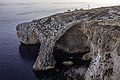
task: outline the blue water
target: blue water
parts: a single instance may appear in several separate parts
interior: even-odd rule
[[[38,50],[39,50],[38,46],[26,46],[20,45],[19,39],[17,38],[16,33],[16,25],[23,22],[30,21],[34,19],[38,19],[43,17],[48,16],[55,13],[67,11],[69,9],[73,10],[77,8],[77,9],[86,8],[89,3],[83,3],[75,4],[77,3],[71,4],[73,3],[66,4],[50,3],[52,4],[45,3],[47,4],[43,3],[42,4],[40,3],[0,3],[0,80],[39,80],[53,80],[52,78],[50,79],[44,77],[50,74],[48,73],[47,73],[36,75],[32,70],[32,66],[34,62],[37,55]],[[97,7],[102,5],[91,4],[91,7]]]

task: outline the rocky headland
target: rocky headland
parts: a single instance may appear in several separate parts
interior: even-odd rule
[[[120,6],[114,6],[110,7],[105,7],[92,9],[86,10],[81,9],[81,10],[70,11],[53,15],[40,19],[20,24],[16,27],[17,33],[17,35],[21,42],[27,45],[28,44],[36,44],[40,43],[40,47],[37,59],[32,68],[36,71],[43,70],[47,70],[55,67],[56,61],[53,55],[54,48],[55,49],[60,50],[66,54],[73,55],[80,55],[80,58],[84,60],[91,60],[90,64],[86,70],[84,71],[79,68],[77,70],[79,71],[73,71],[78,73],[81,71],[85,72],[84,73],[84,80],[120,80],[120,75],[119,77],[120,71],[120,43]],[[65,72],[69,74],[69,71]]]

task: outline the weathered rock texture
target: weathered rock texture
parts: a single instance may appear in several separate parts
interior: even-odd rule
[[[71,53],[85,51],[83,48],[87,46],[90,47],[90,53],[85,55],[83,59],[88,59],[92,58],[92,60],[88,69],[85,75],[85,80],[120,80],[119,74],[120,74],[120,47],[120,19],[119,21],[120,13],[120,9],[119,5],[114,7],[110,7],[93,9],[89,10],[83,10],[68,12],[56,14],[48,17],[43,18],[38,20],[34,20],[30,22],[19,24],[17,27],[17,34],[21,42],[27,44],[32,44],[41,43],[39,55],[38,56],[35,63],[34,62],[33,69],[36,70],[46,70],[54,67],[56,62],[55,61],[53,55],[52,56],[54,46],[58,46],[57,47],[62,49],[67,52]]]

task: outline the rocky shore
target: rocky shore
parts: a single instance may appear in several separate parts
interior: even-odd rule
[[[120,75],[120,68],[119,70],[120,64],[120,6],[114,6],[110,7],[105,7],[87,10],[79,10],[60,13],[43,18],[42,19],[34,20],[33,21],[20,24],[16,27],[17,33],[17,35],[21,42],[27,45],[28,44],[34,44],[41,43],[37,59],[32,68],[36,71],[42,70],[46,70],[54,68],[56,63],[55,59],[53,55],[54,48],[61,50],[66,53],[70,55],[74,54],[81,55],[80,59],[87,60],[92,60],[90,63],[89,67],[85,69],[84,78],[84,80],[120,80],[119,73]],[[77,70],[79,74],[81,70]],[[87,53],[88,54],[83,54],[83,53]]]

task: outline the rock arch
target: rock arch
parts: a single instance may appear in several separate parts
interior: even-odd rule
[[[53,53],[53,49],[57,41],[70,29],[72,28],[70,27],[72,27],[78,22],[72,22],[70,23],[65,26],[62,27],[64,28],[52,31],[52,35],[49,36],[45,38],[46,37],[41,38],[40,36],[40,40],[41,44],[39,55],[33,67],[34,70],[46,70],[54,67],[56,62],[55,62],[54,58],[52,54]],[[45,61],[46,60],[48,61]]]
[[[113,76],[113,72],[117,70],[119,66],[117,66],[118,64],[119,62],[114,61],[119,58],[119,51],[118,46],[119,48],[119,42],[120,35],[119,37],[120,32],[119,31],[119,27],[120,25],[119,20],[109,20],[107,21],[80,21],[72,22],[63,26],[59,27],[62,29],[54,28],[52,31],[48,30],[48,28],[43,30],[38,27],[34,26],[34,28],[33,32],[36,33],[36,34],[39,39],[41,43],[40,51],[35,63],[33,67],[34,70],[46,70],[54,67],[55,65],[55,61],[52,54],[54,46],[55,46],[57,40],[58,42],[61,36],[65,34],[68,30],[74,28],[74,26],[77,26],[78,30],[79,28],[81,32],[87,36],[87,41],[85,42],[89,43],[88,46],[90,46],[90,52],[92,60],[91,64],[86,74],[86,80],[98,79],[102,80],[106,79],[108,80],[112,80]],[[21,29],[21,26],[19,25],[17,26],[18,34]],[[21,33],[23,30],[25,29],[22,29],[22,31],[20,31]],[[118,71],[115,76],[116,76],[119,71]],[[29,40],[28,38],[28,42],[30,42]],[[27,24],[30,25],[30,24],[31,23]],[[29,37],[28,34],[27,37]],[[52,32],[51,34],[49,33]],[[116,78],[118,77],[113,77]],[[22,40],[24,40],[23,38]],[[89,57],[88,55],[87,57]],[[118,59],[117,61],[119,61]],[[116,66],[114,66],[115,64]],[[43,31],[45,32],[42,32]],[[45,33],[46,32],[48,33]]]
[[[26,44],[35,44],[40,42],[41,44],[40,51],[35,63],[33,67],[34,70],[46,70],[54,67],[55,63],[55,61],[52,54],[53,50],[54,45],[55,47],[56,41],[59,41],[60,37],[68,30],[75,25],[79,26],[82,33],[86,35],[87,37],[87,41],[85,42],[89,43],[90,48],[90,56],[92,59],[92,61],[89,67],[85,76],[85,80],[120,80],[119,75],[120,71],[119,66],[120,68],[120,62],[119,64],[120,58],[120,54],[119,56],[120,50],[119,51],[120,41],[120,29],[119,10],[120,8],[116,6],[116,7],[99,8],[95,9],[79,11],[67,12],[54,15],[37,20],[32,21],[30,22],[19,24],[16,29],[17,29],[17,34],[21,42],[25,43]],[[109,14],[110,9],[111,10],[114,10],[114,13]],[[89,56],[89,55],[86,55],[87,59]],[[113,14],[114,14],[114,16],[110,16]]]

